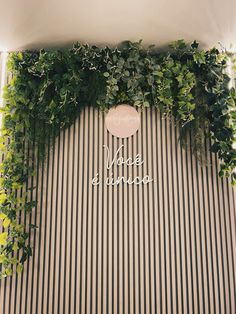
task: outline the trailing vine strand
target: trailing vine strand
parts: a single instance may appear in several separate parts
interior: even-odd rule
[[[40,159],[44,154],[44,147],[49,142],[53,143],[53,139],[61,130],[72,124],[82,108],[88,105],[105,110],[119,103],[127,103],[137,107],[155,107],[165,116],[173,116],[180,129],[181,142],[184,143],[186,134],[191,133],[192,150],[200,159],[206,137],[212,141],[211,150],[217,154],[221,162],[219,175],[231,177],[232,184],[236,185],[236,152],[235,147],[236,133],[235,88],[229,88],[229,77],[226,71],[230,55],[215,48],[205,51],[198,48],[197,41],[188,46],[183,39],[171,44],[167,51],[158,52],[155,47],[143,48],[141,42],[135,43],[127,42],[116,48],[90,46],[77,43],[71,49],[16,52],[11,53],[8,63],[8,69],[12,77],[5,89],[4,95],[6,104],[3,110],[3,125],[0,146],[4,158],[0,168],[0,216],[4,230],[0,235],[0,277],[5,277],[22,271],[23,264],[32,253],[28,238],[30,231],[34,226],[19,223],[21,213],[31,212],[37,204],[32,198],[32,192],[25,189],[27,180],[34,174],[30,167],[32,163],[24,152],[26,144],[32,151],[35,144]],[[19,190],[23,190],[27,191],[20,196]]]

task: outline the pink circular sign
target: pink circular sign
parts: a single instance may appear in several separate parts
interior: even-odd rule
[[[122,104],[112,108],[111,108],[105,118],[105,123],[106,127],[111,134],[117,137],[122,138],[126,138],[131,136],[136,133],[140,125],[140,116],[136,109],[130,105]]]

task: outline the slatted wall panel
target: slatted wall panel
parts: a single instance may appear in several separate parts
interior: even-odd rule
[[[227,180],[219,180],[217,176],[218,167],[215,155],[207,154],[209,167],[201,167],[189,151],[181,149],[178,139],[178,133],[170,122],[161,118],[155,110],[148,109],[141,112],[141,127],[133,137],[126,139],[117,139],[107,132],[104,125],[104,116],[96,110],[86,108],[73,126],[61,133],[52,149],[47,151],[47,159],[43,168],[36,167],[37,176],[29,180],[28,187],[36,186],[30,197],[38,200],[38,208],[30,217],[30,222],[38,225],[39,229],[31,233],[30,241],[34,247],[33,256],[25,266],[23,274],[0,281],[0,313],[4,314],[99,313],[236,313],[236,210],[235,206],[236,196]],[[113,153],[123,144],[124,148],[121,155],[134,157],[139,152],[145,161],[142,167],[114,167],[110,170],[106,170],[104,144],[108,146]],[[98,171],[102,180],[112,173],[116,176],[143,176],[148,173],[156,181],[145,185],[131,185],[121,184],[117,186],[91,185],[91,179]],[[22,213],[21,220],[28,219]],[[35,165],[35,156],[31,162]]]

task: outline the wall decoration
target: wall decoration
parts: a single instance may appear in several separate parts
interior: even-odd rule
[[[117,104],[129,104],[135,107],[155,107],[165,117],[174,117],[176,124],[180,129],[180,138],[182,145],[186,143],[186,134],[192,134],[191,150],[201,160],[206,138],[212,141],[211,150],[217,154],[221,162],[220,176],[231,176],[232,185],[236,184],[236,151],[234,147],[236,132],[235,88],[229,88],[230,79],[227,73],[227,65],[230,58],[229,53],[213,48],[207,51],[198,49],[198,45],[195,41],[188,46],[182,39],[170,45],[166,51],[158,52],[155,47],[143,48],[141,42],[137,43],[127,42],[116,48],[101,48],[76,43],[72,49],[13,52],[9,58],[8,67],[12,78],[5,89],[5,102],[3,127],[1,139],[1,148],[4,159],[1,165],[0,217],[3,221],[4,232],[0,236],[0,278],[12,275],[15,271],[22,272],[23,264],[33,252],[27,240],[31,229],[37,226],[17,223],[19,212],[31,212],[38,204],[31,196],[31,190],[20,194],[28,179],[34,175],[34,166],[45,159],[45,145],[52,145],[60,130],[71,125],[83,107],[90,105],[105,111]],[[37,155],[33,160],[29,160],[26,150],[31,151],[36,149]]]
[[[111,167],[117,167],[125,165],[127,167],[140,167],[143,165],[144,161],[141,156],[140,154],[137,154],[133,160],[130,156],[126,159],[123,157],[118,157],[119,152],[123,150],[125,145],[121,145],[117,150],[114,155],[114,157],[111,157],[110,149],[106,145],[102,145],[106,151],[106,169],[109,170],[113,168]],[[111,172],[108,177],[105,178],[103,183],[100,179],[99,177],[99,173],[98,172],[92,180],[92,185],[98,185],[102,183],[103,185],[108,185],[106,186],[113,185],[111,186],[122,184],[122,183],[130,185],[134,184],[137,185],[143,184],[147,184],[154,181],[151,177],[147,174],[141,177],[140,176],[132,177],[119,176],[115,178],[114,177],[113,173]]]
[[[138,113],[135,108],[129,105],[126,105],[122,104],[115,107],[112,107],[107,114],[105,119],[105,123],[108,130],[110,132],[115,136],[117,137],[126,138],[132,136],[138,129],[140,125],[140,117]]]

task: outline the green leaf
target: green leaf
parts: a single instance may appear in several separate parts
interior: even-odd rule
[[[15,182],[12,183],[12,188],[14,189],[18,189],[22,188],[22,184]]]
[[[196,40],[194,40],[192,44],[191,43],[191,47],[194,49],[197,49],[199,45],[198,41],[197,43]]]
[[[20,262],[17,266],[16,270],[19,275],[21,273],[23,269],[23,266]]]
[[[163,72],[159,71],[155,71],[154,70],[153,75],[155,75],[159,77],[163,77]]]
[[[33,224],[29,224],[29,227],[33,229],[37,229],[39,227],[37,225]]]
[[[0,219],[2,219],[2,220],[6,218],[8,216],[3,213],[0,213]]]
[[[3,227],[6,228],[10,225],[11,221],[9,218],[5,218],[3,222]]]
[[[4,254],[0,254],[0,264],[6,263],[7,262],[7,258]]]
[[[10,262],[12,265],[16,265],[18,262],[17,258],[12,258],[11,257]]]
[[[14,271],[10,268],[5,268],[5,273],[7,276],[11,276],[13,272]]]
[[[2,232],[4,233],[0,233],[0,245],[5,245],[7,240],[8,234],[7,232]]]
[[[14,243],[12,249],[14,250],[12,251],[17,251],[19,248],[17,243]]]
[[[0,196],[0,204],[3,204],[6,200],[7,199],[7,195],[5,193],[1,193]]]

